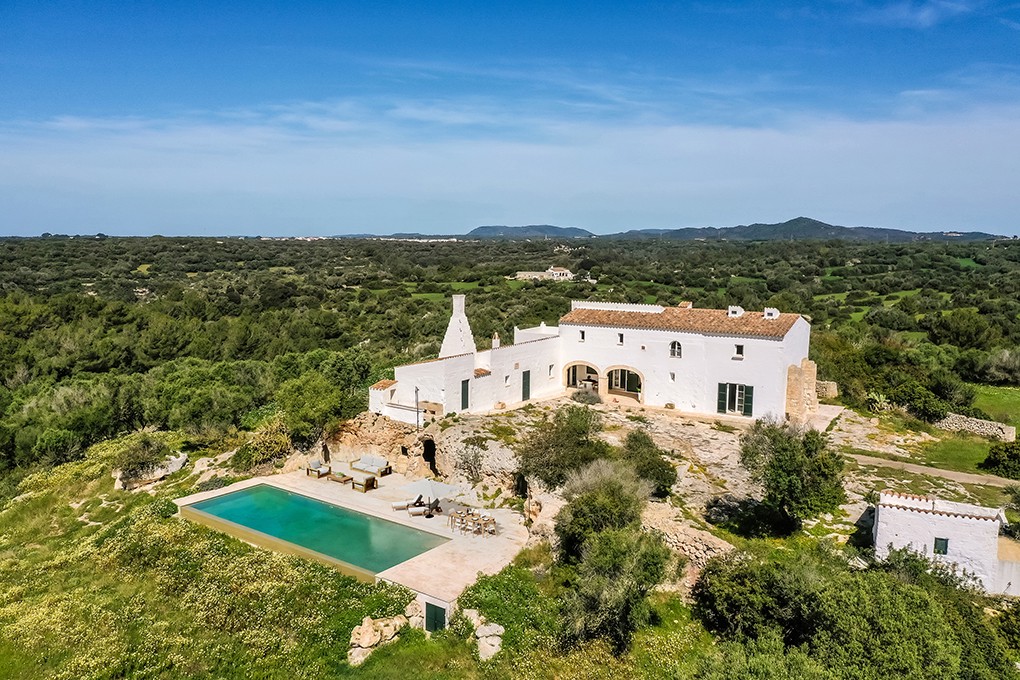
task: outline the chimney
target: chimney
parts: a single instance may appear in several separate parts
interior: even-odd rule
[[[764,318],[771,320],[778,319],[780,315],[780,311],[776,308],[772,308],[766,307],[764,310]]]
[[[476,349],[473,337],[465,311],[465,295],[453,295],[453,311],[440,351],[439,358],[443,358],[465,354],[474,353]]]
[[[500,347],[500,338],[498,332],[494,332],[492,336],[492,349],[496,349]]]
[[[727,312],[727,318],[738,318],[742,316],[745,311],[742,307],[733,305],[735,306],[729,306]]]
[[[678,308],[683,309],[689,309],[693,308],[693,305],[691,301],[681,301],[677,306]]]

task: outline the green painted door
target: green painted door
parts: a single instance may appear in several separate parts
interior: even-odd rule
[[[530,371],[524,371],[522,374],[522,401],[526,401],[530,399]]]
[[[461,410],[464,411],[468,410],[469,406],[469,400],[470,380],[463,380],[461,384]]]
[[[430,603],[426,603],[425,608],[425,630],[432,632],[446,628],[446,609]]]

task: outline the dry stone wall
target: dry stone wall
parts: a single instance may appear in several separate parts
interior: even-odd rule
[[[953,432],[962,431],[1006,442],[1013,442],[1016,438],[1016,428],[999,422],[979,419],[953,413],[950,413],[943,419],[932,424],[937,428]]]

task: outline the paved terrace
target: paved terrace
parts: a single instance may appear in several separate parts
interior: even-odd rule
[[[392,511],[390,503],[408,498],[402,487],[413,481],[398,473],[378,477],[379,488],[364,493],[325,478],[317,479],[302,471],[252,478],[216,490],[194,494],[174,501],[178,506],[187,505],[259,484],[267,484],[353,510],[448,538],[446,543],[377,574],[377,578],[398,584],[433,598],[452,603],[480,574],[494,574],[511,562],[528,540],[528,532],[519,513],[503,508],[485,510],[497,519],[498,535],[483,536],[456,532],[449,527],[447,508],[456,506],[444,502],[444,513],[431,518],[409,516],[406,511]],[[334,465],[334,470],[344,470],[346,465]]]

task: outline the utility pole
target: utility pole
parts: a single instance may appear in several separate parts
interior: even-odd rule
[[[416,431],[420,431],[420,420],[419,397],[419,389],[417,386],[414,388],[415,398],[416,424]]]

